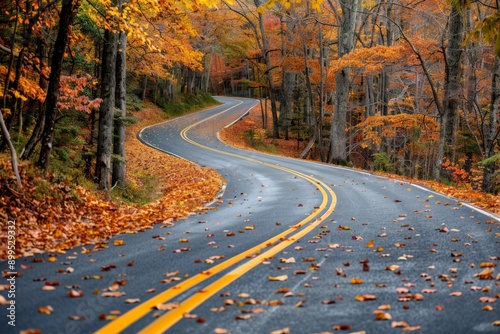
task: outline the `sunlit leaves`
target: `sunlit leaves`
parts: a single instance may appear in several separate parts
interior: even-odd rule
[[[433,119],[420,114],[397,114],[399,115],[377,116],[370,116],[364,121],[355,126],[363,131],[365,140],[364,145],[369,148],[373,145],[379,145],[384,138],[392,137],[399,133],[407,133],[408,136],[412,136],[413,131],[418,131],[418,141],[425,142],[423,141],[435,140],[435,132],[438,128],[438,124]]]
[[[45,94],[44,90],[40,87],[38,83],[32,79],[24,76],[19,79],[19,90],[9,89],[8,94],[16,98],[25,101],[29,100],[27,99],[36,100],[42,102],[45,100]],[[2,98],[4,94],[5,82],[7,73],[7,69],[4,65],[0,65],[0,98]],[[15,77],[15,73],[11,70],[9,80],[13,81]]]
[[[391,64],[400,61],[401,57],[401,53],[403,53],[405,49],[404,45],[398,44],[397,45],[388,47],[389,46],[379,45],[369,48],[359,48],[354,50],[348,54],[337,60],[332,63],[331,71],[336,71],[341,68],[348,67],[360,69],[366,74],[371,74],[380,72],[383,67]]]

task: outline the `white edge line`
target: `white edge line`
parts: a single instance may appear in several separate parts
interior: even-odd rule
[[[452,199],[471,209],[476,211],[495,220],[500,221],[500,216],[486,210],[480,208],[472,204],[467,202],[445,194],[441,193],[420,185],[404,180],[393,179],[382,175],[378,175],[373,173],[367,172],[340,166],[332,165],[326,163],[295,158],[279,156],[280,157],[294,160],[298,160],[306,163],[315,164],[325,167],[329,168],[338,169],[344,170],[368,176],[380,177],[386,179],[390,181],[399,182],[403,182],[430,193]],[[255,107],[255,105],[250,108],[236,120],[224,127],[224,128],[228,128],[236,123],[244,117],[248,115],[250,110]],[[227,143],[220,138],[219,132],[217,132],[217,139],[226,145],[234,148],[239,149],[246,150],[241,148],[231,145]],[[263,154],[271,156],[278,156],[273,154],[257,151],[259,154]]]
[[[188,162],[195,165],[201,166],[192,161],[187,159],[172,152],[165,150],[154,145],[148,142],[142,138],[143,131],[151,127],[158,126],[172,121],[176,118],[170,119],[162,122],[150,125],[143,128],[138,132],[136,137],[139,141],[145,145],[153,148],[159,151]],[[222,197],[225,192],[226,188],[226,184],[223,183],[220,188],[219,192],[216,194],[215,199],[205,204],[204,206],[210,206],[214,204],[218,199]],[[217,108],[228,103],[225,102],[220,105],[209,108],[204,110],[204,111]],[[246,112],[247,114],[251,108]]]

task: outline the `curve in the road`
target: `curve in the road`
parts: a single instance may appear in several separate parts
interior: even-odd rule
[[[323,198],[322,203],[307,217],[297,224],[269,239],[239,254],[172,287],[140,304],[117,319],[98,330],[95,334],[117,333],[123,330],[153,310],[154,306],[167,302],[201,283],[207,279],[216,275],[246,259],[251,259],[242,264],[204,288],[199,290],[179,304],[177,308],[166,313],[143,329],[140,333],[158,333],[166,330],[182,318],[184,314],[189,312],[229,284],[234,281],[259,264],[275,255],[309,233],[334,212],[337,200],[334,191],[323,182],[311,176],[298,171],[237,154],[223,151],[206,146],[189,138],[186,133],[193,128],[207,121],[240,105],[239,103],[187,127],[181,131],[181,137],[186,141],[201,148],[229,156],[246,160],[255,163],[287,172],[305,180],[316,186],[321,193]],[[143,140],[144,143],[154,148],[159,148]],[[261,250],[270,247],[265,253]]]

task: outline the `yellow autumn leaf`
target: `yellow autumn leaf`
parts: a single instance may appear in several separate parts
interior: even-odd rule
[[[363,280],[361,278],[353,277],[350,282],[350,283],[355,285],[358,284],[362,284],[363,282]]]
[[[120,239],[115,239],[113,242],[114,246],[120,246],[124,245],[124,240]]]

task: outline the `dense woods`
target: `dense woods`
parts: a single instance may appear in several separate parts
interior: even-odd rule
[[[161,106],[188,94],[211,93],[261,98],[269,101],[272,124],[268,137],[301,140],[302,157],[338,164],[457,184],[469,183],[473,188],[493,193],[500,191],[499,161],[500,39],[500,2],[496,0],[479,1],[439,0],[422,1],[332,0],[273,1],[255,0],[185,0],[181,1],[137,0],[133,1],[73,0],[54,1],[8,0],[0,4],[0,44],[1,150],[10,151],[13,170],[17,174],[17,158],[33,160],[43,171],[63,170],[75,180],[83,177],[92,180],[105,190],[124,183],[126,160],[123,144],[126,125],[132,120],[136,101],[147,99]]]

